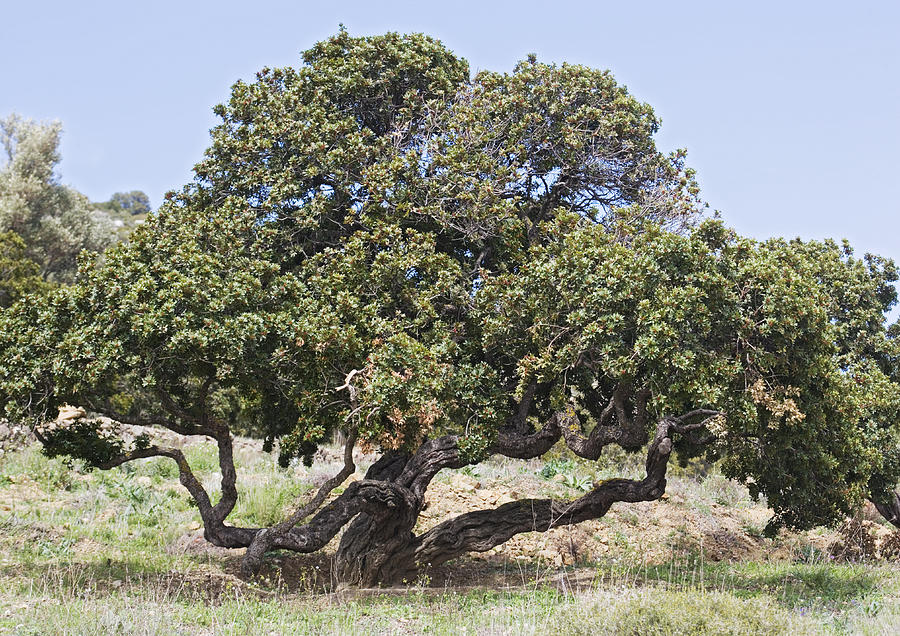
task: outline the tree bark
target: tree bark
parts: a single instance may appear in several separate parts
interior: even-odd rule
[[[335,556],[335,569],[338,580],[347,585],[371,586],[377,583],[402,579],[405,573],[397,571],[406,567],[394,556],[405,549],[414,539],[412,531],[424,500],[417,498],[409,488],[404,488],[404,506],[400,509],[361,514],[352,521],[344,532]],[[389,452],[372,465],[365,475],[366,479],[395,484],[405,474],[412,459],[408,454]]]
[[[871,500],[880,514],[890,523],[900,529],[900,495],[893,491],[887,501]]]
[[[414,549],[417,541],[413,529],[425,502],[425,493],[432,479],[442,468],[459,468],[469,463],[460,456],[458,436],[449,435],[426,441],[411,458],[397,457],[382,464],[376,463],[366,475],[367,479],[380,479],[392,484],[404,495],[404,505],[399,509],[363,514],[353,521],[344,532],[336,556],[336,573],[341,582],[353,585],[372,585],[382,582],[402,581],[415,576],[417,569]]]

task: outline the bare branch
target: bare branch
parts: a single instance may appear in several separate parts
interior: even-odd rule
[[[283,533],[317,510],[332,491],[354,473],[356,467],[353,460],[353,452],[357,439],[358,433],[356,427],[349,432],[344,450],[344,465],[338,473],[324,483],[314,497],[273,529],[277,533]]]
[[[660,498],[665,491],[667,463],[672,449],[670,435],[672,420],[664,419],[658,423],[656,435],[648,451],[645,478],[641,480],[615,479],[602,482],[591,491],[578,499],[562,502],[549,499],[529,499],[512,502],[494,509],[482,510],[461,515],[442,523],[416,538],[413,559],[419,565],[437,565],[469,551],[485,551],[505,542],[516,534],[532,531],[544,532],[551,528],[602,517],[615,502],[651,501]]]
[[[284,540],[285,536],[302,520],[317,510],[333,490],[347,479],[356,469],[353,459],[353,451],[358,435],[357,429],[353,427],[348,436],[344,450],[344,465],[338,473],[323,484],[313,498],[305,504],[299,507],[287,518],[276,526],[262,530],[255,535],[244,556],[241,567],[245,574],[249,575],[258,571],[263,555]],[[354,372],[350,372],[346,385],[347,387]]]
[[[673,431],[682,434],[697,430],[704,427],[710,422],[720,416],[721,412],[715,410],[703,409],[698,409],[685,414],[676,418],[672,418],[673,423],[672,428]],[[698,417],[703,417],[704,419],[688,423],[683,423]]]

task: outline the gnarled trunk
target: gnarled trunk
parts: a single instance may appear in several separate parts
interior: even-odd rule
[[[488,550],[505,542],[517,534],[532,531],[544,532],[550,529],[604,516],[615,502],[651,501],[660,498],[665,491],[667,463],[672,449],[671,434],[693,431],[705,422],[685,423],[688,418],[711,417],[710,412],[698,411],[679,418],[665,418],[659,422],[648,450],[645,477],[641,480],[615,479],[602,482],[582,497],[569,501],[529,499],[509,503],[496,508],[465,513],[442,523],[419,535],[414,535],[414,527],[424,504],[426,490],[433,477],[443,468],[459,468],[467,463],[460,454],[457,436],[445,436],[427,441],[412,455],[388,452],[369,469],[363,480],[355,482],[304,525],[284,529],[278,541],[267,535],[271,529],[259,531],[262,535],[249,548],[245,562],[247,573],[254,570],[266,550],[283,548],[304,552],[316,550],[343,528],[343,534],[335,557],[335,575],[344,585],[367,586],[411,581],[422,571],[469,552]],[[533,457],[545,453],[554,440],[563,439],[577,454],[597,454],[603,443],[587,443],[575,433],[571,414],[560,413],[549,421],[542,430],[525,436],[509,431],[501,435],[492,451],[519,457]]]
[[[356,586],[372,586],[381,583],[390,583],[408,581],[416,576],[417,566],[410,548],[415,540],[412,530],[416,520],[414,514],[385,514],[377,516],[369,514],[359,515],[345,530],[335,557],[335,575],[344,584]]]
[[[615,502],[651,501],[660,498],[665,490],[667,464],[672,447],[670,432],[678,426],[675,420],[666,419],[659,424],[656,435],[648,451],[646,477],[642,480],[613,479],[601,483],[583,497],[570,501],[556,501],[548,499],[527,499],[509,503],[496,508],[465,513],[442,523],[419,536],[414,536],[412,530],[424,501],[424,488],[436,472],[433,468],[442,463],[460,463],[455,439],[443,438],[429,442],[408,462],[402,474],[394,480],[400,488],[414,495],[410,500],[411,508],[382,517],[366,514],[359,515],[345,531],[337,555],[336,574],[343,583],[359,585],[408,581],[422,571],[467,553],[486,551],[504,543],[517,534],[532,531],[543,532],[554,528],[604,516]],[[420,488],[406,490],[404,477]]]
[[[431,480],[444,468],[461,468],[470,462],[460,452],[460,438],[451,434],[425,441],[413,454],[389,451],[370,467],[363,479],[349,483],[341,494],[326,502],[331,493],[354,472],[353,450],[357,431],[350,431],[344,451],[344,467],[321,487],[314,497],[279,524],[266,528],[241,528],[225,523],[237,499],[236,477],[230,433],[225,424],[216,422],[187,432],[212,436],[218,445],[222,482],[222,498],[214,505],[179,449],[156,446],[132,450],[100,466],[106,469],[137,458],[167,456],[178,464],[181,483],[190,491],[200,511],[206,538],[218,546],[247,549],[241,566],[245,576],[257,573],[267,552],[281,549],[310,554],[323,548],[343,530],[335,561],[335,575],[345,585],[369,586],[413,580],[422,571],[469,552],[489,550],[520,533],[550,529],[604,516],[615,502],[655,501],[665,492],[667,464],[672,447],[671,435],[697,430],[717,413],[698,409],[683,416],[660,419],[647,451],[646,476],[641,480],[613,479],[600,483],[582,497],[570,501],[527,499],[508,503],[497,508],[463,513],[417,536],[414,531]],[[596,459],[608,443],[631,447],[647,439],[646,412],[639,401],[633,420],[629,420],[616,395],[590,434],[585,434],[573,410],[557,412],[535,433],[513,426],[501,431],[489,453],[525,459],[540,456],[561,440],[580,457]],[[895,498],[891,511],[900,513],[900,499]],[[608,414],[617,410],[615,425]]]
[[[398,558],[398,554],[405,551],[414,539],[412,531],[423,503],[409,489],[396,484],[410,462],[410,455],[403,453],[389,452],[380,458],[366,473],[365,479],[384,483],[384,487],[392,489],[403,496],[381,510],[363,513],[354,518],[344,531],[335,558],[335,575],[345,585],[370,586],[380,583],[401,580],[406,576],[414,574],[414,564]]]

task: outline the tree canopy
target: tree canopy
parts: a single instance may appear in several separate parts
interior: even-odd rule
[[[43,303],[19,303],[0,315],[0,393],[8,417],[32,419],[48,453],[76,456],[101,469],[150,456],[172,457],[200,512],[208,540],[226,547],[245,547],[248,572],[268,549],[314,552],[343,530],[336,566],[341,580],[364,584],[398,579],[466,552],[489,549],[516,534],[603,516],[613,503],[653,500],[663,495],[669,455],[707,454],[768,501],[775,513],[771,526],[807,527],[840,519],[875,489],[882,495],[897,482],[893,425],[900,409],[896,339],[884,329],[884,316],[896,300],[894,264],[827,242],[742,239],[718,221],[702,221],[697,185],[683,153],[661,154],[652,140],[660,122],[605,71],[524,60],[509,74],[482,72],[470,78],[467,65],[438,42],[421,34],[355,38],[343,31],[304,53],[302,67],[262,70],[254,83],[236,83],[193,183],[176,193],[124,244],[84,267],[75,285],[52,293]],[[459,468],[496,454],[517,458],[538,457],[558,443],[580,457],[597,460],[608,445],[647,453],[645,478],[607,480],[572,502],[525,499],[457,517],[419,535],[413,533],[429,482],[442,468]],[[347,435],[344,469],[272,528],[241,528],[225,523],[236,502],[238,483],[231,447],[234,432],[256,434],[278,449],[281,462],[312,461],[314,450],[338,429]],[[180,451],[154,439],[155,426],[218,441],[222,497],[214,503]],[[131,441],[88,418],[64,427],[44,428],[62,403],[76,404],[146,432]],[[380,450],[380,459],[337,496],[328,497],[354,469],[352,449],[359,442]]]
[[[151,212],[151,208],[149,198],[144,192],[135,190],[128,192],[117,192],[112,195],[110,199],[105,205],[110,209],[120,213],[134,216],[141,215],[145,215]]]

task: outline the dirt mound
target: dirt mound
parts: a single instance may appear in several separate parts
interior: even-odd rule
[[[866,518],[865,509],[856,516],[846,521],[838,530],[838,537],[828,547],[828,552],[833,558],[844,561],[857,562],[881,558],[891,560],[897,560],[900,556],[900,532],[879,522]]]

